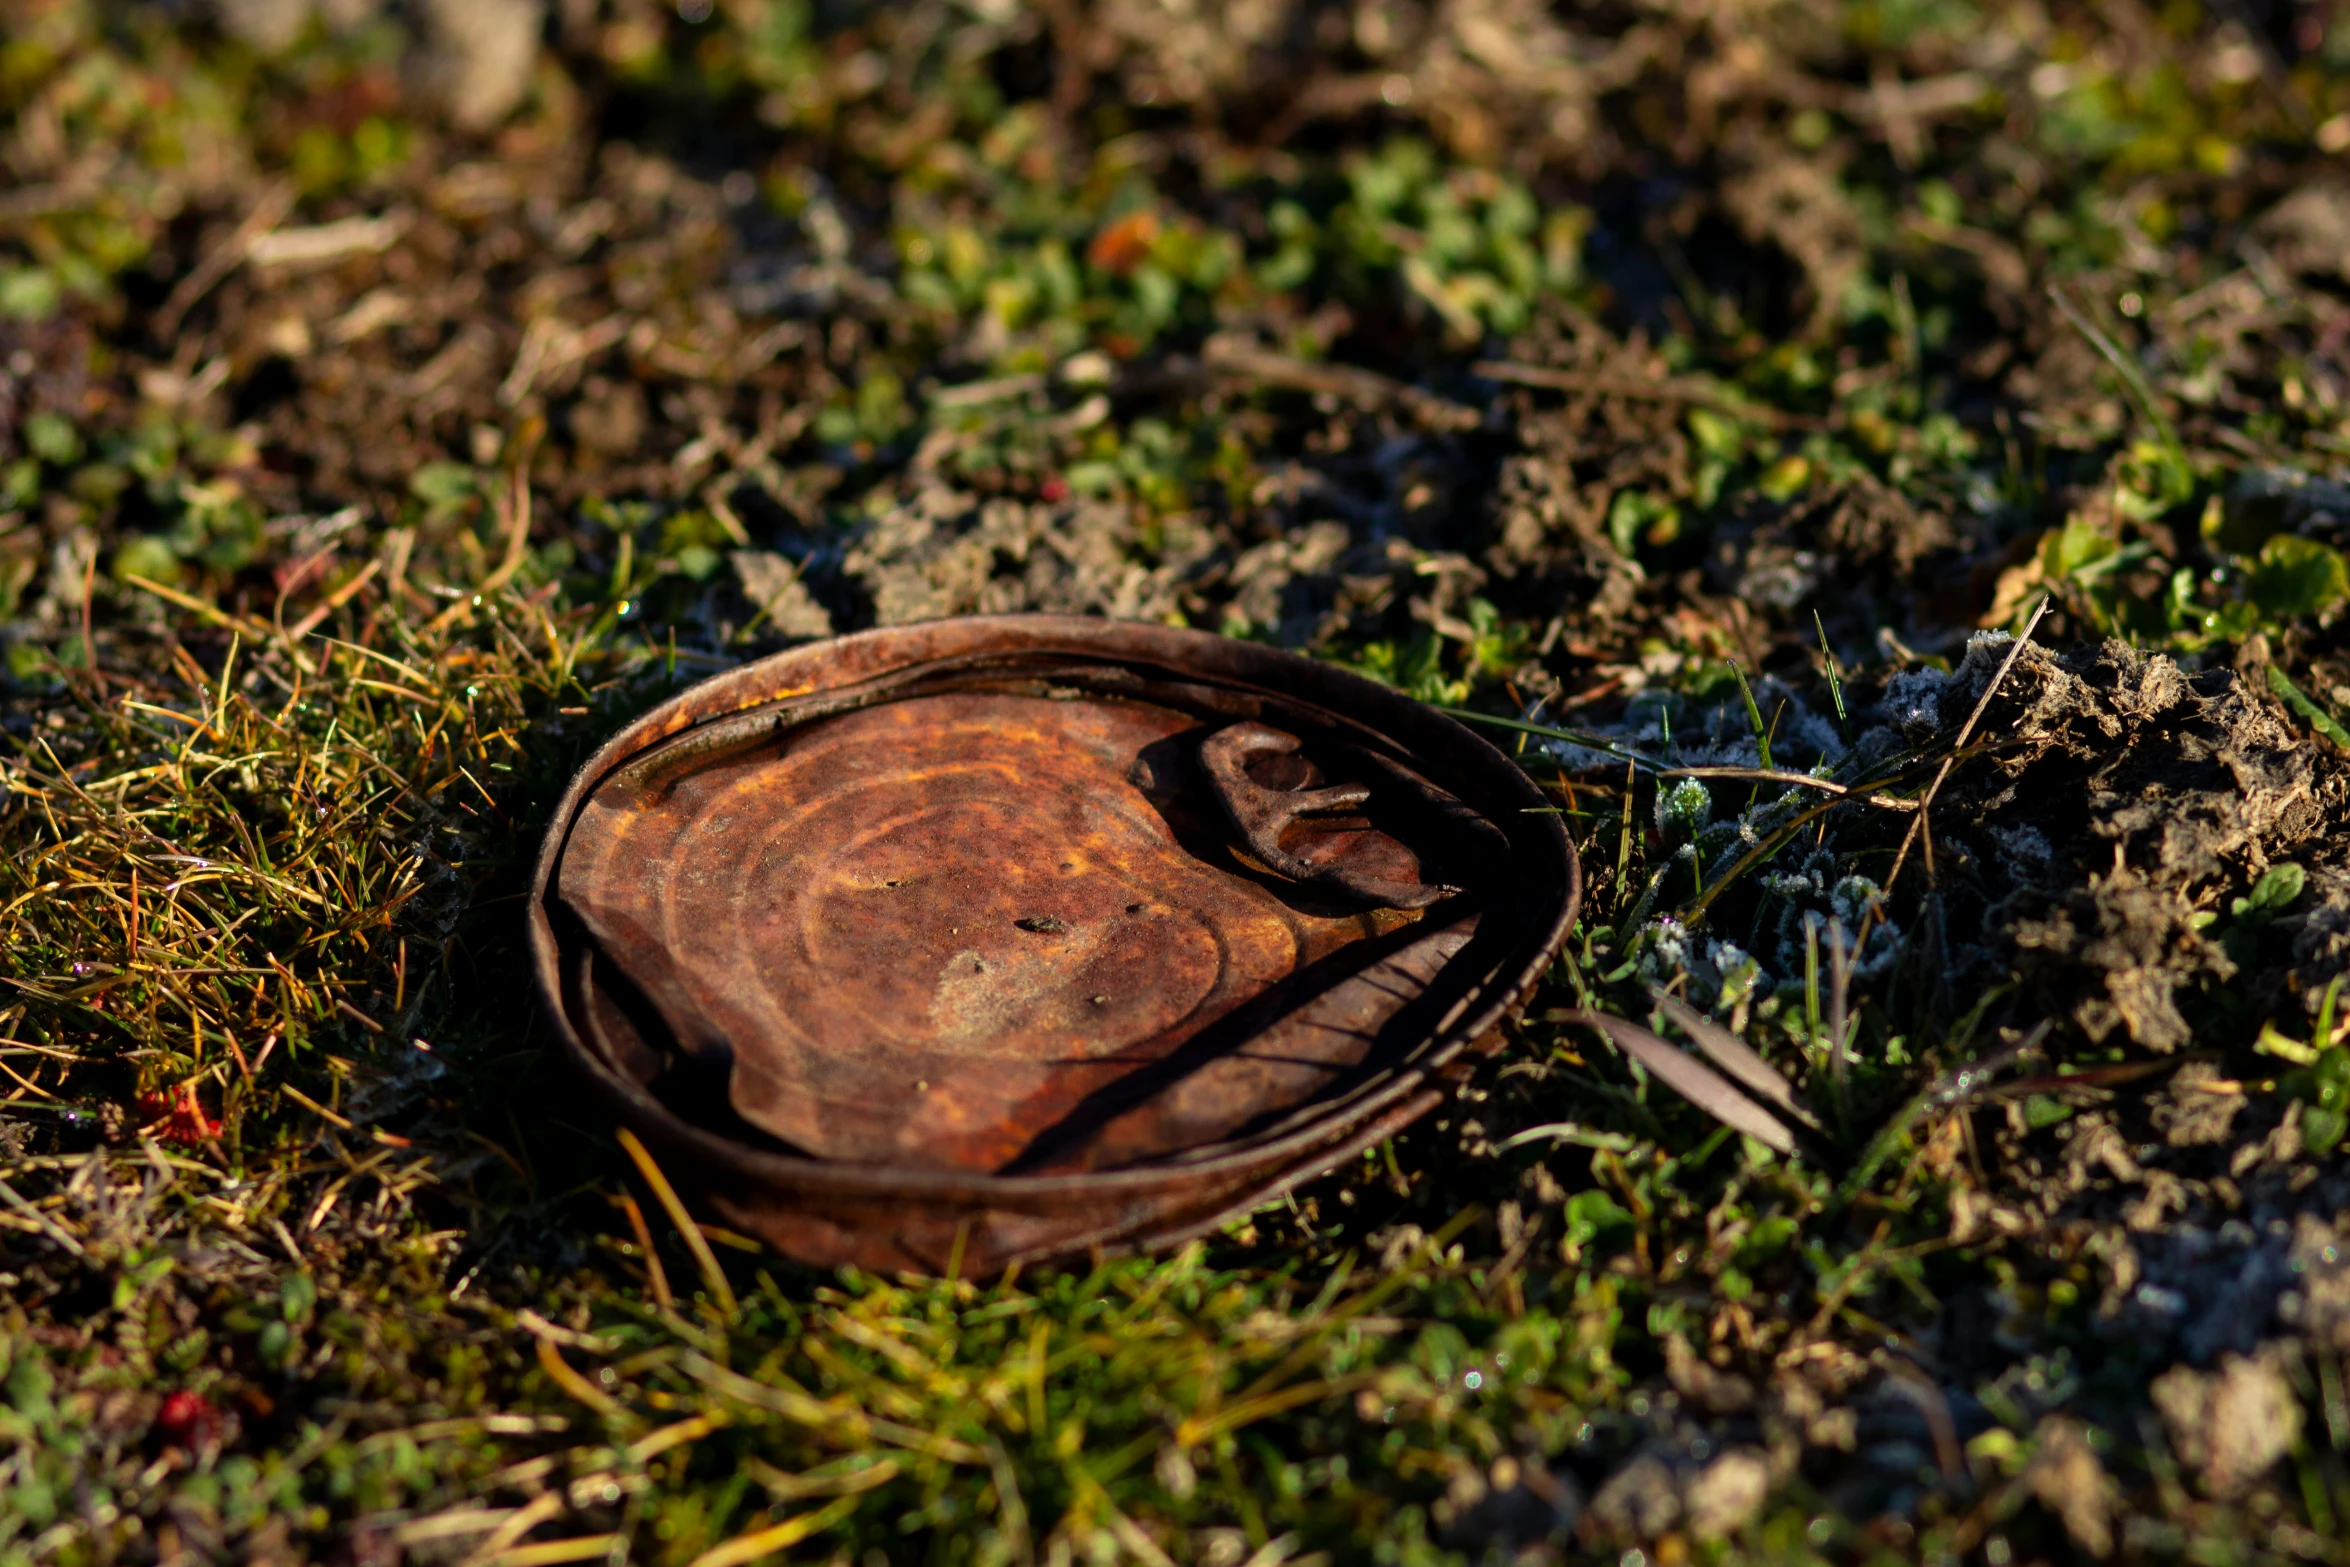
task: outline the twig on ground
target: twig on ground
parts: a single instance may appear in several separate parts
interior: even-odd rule
[[[158,340],[174,338],[187,312],[244,261],[254,245],[279,225],[292,210],[299,191],[291,181],[279,180],[264,188],[235,230],[219,247],[205,256],[174,288],[153,319],[153,331]]]
[[[1777,783],[1854,799],[1882,809],[1906,813],[1919,809],[1917,801],[1871,792],[1808,774],[1773,768],[1752,768],[1733,766],[1701,766],[1660,769],[1656,775],[1661,778],[1721,778],[1726,780]]]
[[[1604,1012],[1581,1009],[1552,1014],[1556,1021],[1592,1028],[1677,1093],[1734,1130],[1752,1137],[1784,1155],[1796,1152],[1795,1139],[1784,1124],[1696,1058],[1639,1025]]]
[[[1670,992],[1654,992],[1655,1003],[1711,1059],[1747,1089],[1766,1098],[1807,1125],[1817,1125],[1812,1116],[1796,1100],[1792,1084],[1736,1034]]]
[[[1481,360],[1471,365],[1472,373],[1494,381],[1575,394],[1682,403],[1706,408],[1775,429],[1818,423],[1750,402],[1712,383],[1687,377],[1645,377],[1532,365],[1506,360]]]
[[[2051,601],[2043,596],[2020,635],[2011,644],[2007,656],[1986,686],[1955,740],[1950,754],[1944,757],[1933,780],[1919,800],[1917,812],[1882,886],[1889,896],[1904,867],[1910,850],[1926,827],[1933,800],[1971,738],[1974,729],[2012,669],[2047,610]],[[1933,873],[1930,840],[1925,855],[1930,879]],[[1868,932],[1866,919],[1855,940],[1865,942]]]
[[[1214,338],[1202,349],[1202,363],[1213,369],[1273,385],[1306,392],[1326,394],[1371,407],[1396,406],[1439,428],[1469,429],[1483,422],[1483,413],[1370,370],[1352,366],[1314,362],[1225,338]]]

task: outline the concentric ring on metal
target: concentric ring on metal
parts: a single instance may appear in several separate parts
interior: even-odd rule
[[[1485,1044],[1547,966],[1575,917],[1580,869],[1555,812],[1511,760],[1459,725],[1379,684],[1266,646],[1164,627],[1040,615],[925,622],[804,646],[712,678],[645,713],[592,757],[561,801],[540,857],[530,914],[537,977],[564,1044],[618,1114],[731,1224],[811,1263],[979,1272],[1075,1252],[1145,1249],[1183,1239],[1360,1151],[1433,1107],[1464,1049]]]

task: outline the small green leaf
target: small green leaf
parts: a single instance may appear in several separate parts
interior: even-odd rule
[[[2037,1129],[2061,1123],[2074,1115],[2074,1109],[2048,1096],[2034,1095],[2026,1099],[2024,1105],[2024,1117],[2028,1126]]]
[[[1802,455],[1791,454],[1778,460],[1764,473],[1757,483],[1758,490],[1769,500],[1783,504],[1791,500],[1808,486],[1812,477],[1812,464]]]
[[[62,290],[55,274],[39,267],[0,266],[0,317],[23,321],[41,321],[54,313],[61,302]]]
[[[1590,1188],[1570,1198],[1564,1206],[1569,1233],[1579,1242],[1586,1241],[1604,1231],[1630,1222],[1632,1216],[1603,1191]]]
[[[2268,680],[2272,692],[2316,731],[2338,745],[2350,750],[2350,734],[2327,712],[2307,696],[2277,666],[2271,665],[2268,670]]]
[[[1738,1247],[1735,1256],[1741,1262],[1750,1267],[1784,1249],[1797,1233],[1799,1227],[1794,1220],[1783,1215],[1769,1215],[1756,1220]]]
[[[26,1358],[17,1363],[7,1378],[6,1390],[10,1405],[21,1414],[36,1420],[45,1418],[50,1412],[54,1379],[45,1364],[38,1359]]]
[[[442,461],[423,464],[409,478],[410,493],[437,513],[453,507],[477,493],[478,483],[474,470],[463,464]]]
[[[1764,723],[1752,690],[1741,666],[1733,661],[1730,666],[1746,708],[1756,740],[1760,767],[1770,769],[1773,765],[1769,731]]]
[[[2040,557],[2044,575],[2053,580],[2067,579],[2083,567],[2117,553],[2120,545],[2103,524],[2086,516],[2076,514],[2068,519],[2061,529],[2050,531],[2041,544]]]
[[[2350,600],[2350,566],[2339,551],[2325,544],[2293,534],[2281,533],[2271,537],[2263,544],[2247,581],[2248,596],[2263,612],[2279,618],[2320,613]]]
[[[22,424],[22,436],[25,446],[37,457],[55,466],[67,466],[79,460],[84,448],[80,434],[69,420],[56,412],[44,410],[28,416]]]
[[[1618,493],[1611,503],[1607,524],[1611,541],[1619,553],[1628,559],[1636,555],[1640,543],[1666,544],[1678,535],[1682,512],[1675,503],[1627,489]]]
[[[1691,434],[1705,454],[1725,462],[1735,462],[1744,455],[1746,444],[1745,432],[1734,420],[1711,409],[1699,407],[1690,410],[1686,417]]]
[[[2254,886],[2248,898],[2239,901],[2238,912],[2274,913],[2287,908],[2299,898],[2305,886],[2306,874],[2302,867],[2293,863],[2281,863],[2270,868]]]
[[[178,582],[182,571],[180,559],[167,540],[155,534],[138,534],[126,540],[116,551],[111,572],[118,581],[136,577],[169,585]]]
[[[2330,1152],[2341,1140],[2350,1121],[2341,1110],[2315,1105],[2304,1105],[2300,1126],[2304,1145],[2313,1152],[2321,1154]]]

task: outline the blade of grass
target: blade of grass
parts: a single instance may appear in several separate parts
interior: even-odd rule
[[[1435,710],[1452,717],[1569,743],[1626,760],[1633,765],[1654,769],[1657,764],[1624,747],[1621,743],[1593,732],[1561,728],[1524,719],[1486,713],[1467,708],[1442,704],[1431,704]]]
[[[1633,839],[1632,815],[1636,791],[1636,764],[1628,759],[1619,832],[1619,840],[1613,892],[1617,908],[1621,909],[1629,872],[1629,862]]]
[[[1848,1015],[1854,952],[1848,947],[1840,919],[1831,916],[1828,927],[1830,975],[1829,1027],[1832,1083],[1840,1129],[1849,1130],[1850,1111],[1848,1095],[1849,1025]]]
[[[1808,1052],[1817,1052],[1822,1034],[1819,986],[1818,942],[1820,922],[1816,913],[1807,913],[1804,918],[1805,953],[1804,958],[1804,1011]]]
[[[1848,744],[1851,738],[1849,721],[1837,661],[1829,644],[1819,612],[1815,609],[1815,628],[1818,634],[1827,679],[1841,734]]]
[[[2272,663],[2268,666],[2267,681],[2272,692],[2319,734],[2338,745],[2350,750],[2350,732],[2303,692],[2279,667]]]
[[[1817,1125],[1812,1116],[1797,1101],[1792,1084],[1737,1034],[1710,1018],[1679,997],[1660,990],[1652,993],[1657,1006],[1713,1061],[1749,1091],[1758,1094],[1807,1124]]]
[[[1958,1104],[1979,1093],[1991,1078],[2037,1050],[2053,1025],[2044,1018],[2021,1042],[1943,1073],[1913,1095],[1871,1141],[1856,1166],[1838,1186],[1838,1202],[1847,1202],[1870,1182],[1916,1119],[1931,1109]]]
[[[1730,665],[1748,714],[1757,744],[1760,769],[1767,773],[1774,770],[1769,735],[1752,690],[1741,665],[1733,659]]]
[[[626,1545],[628,1536],[608,1533],[511,1547],[490,1559],[491,1567],[556,1567],[561,1564],[607,1558]]]
[[[2059,284],[2050,284],[2047,293],[2065,317],[2115,370],[2140,414],[2151,427],[2164,454],[2165,460],[2182,486],[2192,485],[2192,469],[2174,428],[2158,406],[2153,389],[2141,369],[2120,347],[2075,304],[2066,290]]]
[[[649,1284],[657,1308],[665,1311],[673,1308],[674,1297],[642,1210],[633,1195],[623,1192],[620,1201],[634,1238],[645,1259]]]
[[[689,1567],[737,1567],[779,1553],[847,1518],[860,1505],[857,1495],[844,1496],[818,1509],[761,1529],[741,1534],[694,1557]]]
[[[537,1357],[543,1370],[565,1393],[594,1409],[614,1423],[633,1422],[636,1418],[632,1412],[566,1362],[552,1340],[542,1337],[537,1342]]]
[[[2047,596],[2042,597],[2020,635],[2014,639],[2003,662],[1984,689],[1954,741],[1951,752],[1943,758],[1939,770],[1919,801],[1919,808],[1895,858],[1894,865],[1882,884],[1886,894],[1890,894],[1905,864],[1910,849],[1925,828],[1933,800],[1967,746],[1975,728],[2016,663],[2052,602]],[[1865,918],[1855,940],[1865,942],[1869,933],[1869,920]],[[1928,849],[1929,875],[1932,866]]]
[[[1610,1013],[1578,1010],[1561,1014],[1561,1020],[1594,1029],[1677,1093],[1724,1124],[1790,1156],[1797,1150],[1795,1140],[1785,1125],[1696,1058],[1649,1031]]]
[[[692,1253],[708,1289],[726,1319],[731,1320],[739,1314],[739,1304],[729,1282],[698,1226],[693,1222],[682,1201],[643,1144],[630,1129],[622,1128],[617,1136],[623,1148],[653,1192]]]

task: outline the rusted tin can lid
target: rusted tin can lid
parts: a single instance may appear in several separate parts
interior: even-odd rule
[[[803,646],[708,680],[643,715],[590,760],[561,802],[541,855],[530,916],[537,974],[563,1043],[624,1118],[731,1223],[815,1264],[976,1271],[1090,1249],[1135,1249],[1179,1240],[1371,1144],[1438,1102],[1434,1077],[1522,1001],[1573,923],[1580,871],[1556,813],[1510,760],[1454,722],[1374,682],[1264,646],[1163,627],[1037,615],[936,621]]]

